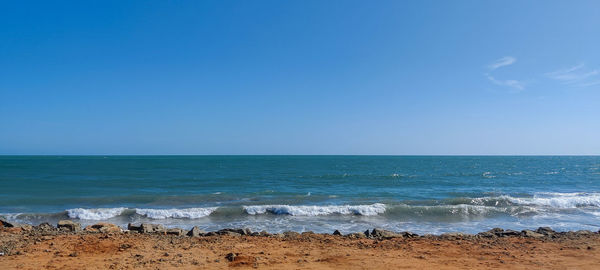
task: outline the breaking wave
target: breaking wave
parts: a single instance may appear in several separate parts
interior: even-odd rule
[[[537,193],[531,198],[519,198],[507,197],[511,202],[522,205],[534,205],[550,207],[555,208],[570,208],[587,207],[591,206],[596,207],[600,207],[600,193]]]
[[[12,219],[59,218],[66,215],[68,218],[84,220],[106,220],[117,217],[131,217],[135,216],[153,219],[198,219],[213,216],[221,216],[231,217],[249,215],[256,216],[265,214],[288,216],[331,216],[335,215],[356,216],[378,216],[395,217],[400,219],[414,217],[450,217],[454,216],[469,217],[486,217],[498,215],[509,215],[513,216],[528,215],[534,215],[541,212],[570,211],[569,209],[577,208],[587,212],[591,211],[595,214],[600,211],[600,193],[536,193],[529,196],[514,197],[506,195],[491,197],[480,197],[476,198],[460,197],[436,201],[411,201],[388,204],[378,203],[359,205],[284,205],[259,205],[183,208],[161,209],[115,207],[117,208],[79,208],[69,209],[60,213],[32,214],[34,213],[2,214],[6,218]]]
[[[78,208],[65,210],[69,218],[85,220],[104,220],[120,216],[128,216],[136,214],[152,219],[181,218],[195,219],[205,217],[209,215],[218,208],[214,207],[200,208],[169,209],[131,209],[120,207],[116,208],[102,208],[90,209]]]
[[[264,214],[268,213],[278,215],[305,216],[316,216],[337,214],[342,215],[354,215],[371,216],[381,214],[386,211],[386,206],[380,203],[376,203],[371,205],[339,205],[317,206],[307,206],[303,205],[299,206],[283,205],[266,205],[244,206],[243,207],[246,213],[252,215]]]
[[[70,218],[88,220],[104,220],[112,218],[121,215],[127,208],[120,207],[118,208],[106,208],[88,209],[80,208],[70,209],[66,210],[68,215]]]
[[[209,207],[205,208],[197,208],[175,209],[135,209],[136,213],[147,217],[153,219],[179,218],[196,219],[208,216],[218,208],[216,207]]]

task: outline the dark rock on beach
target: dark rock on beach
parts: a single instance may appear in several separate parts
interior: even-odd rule
[[[165,232],[168,235],[182,236],[186,234],[186,231],[182,230],[184,229],[176,228],[172,228],[170,229],[166,229]]]
[[[165,232],[165,229],[163,225],[157,224],[141,224],[141,232],[144,233],[161,233]]]
[[[490,230],[485,232],[481,232],[477,234],[478,236],[488,238],[495,237],[499,237],[503,236],[504,230],[505,229],[499,228],[494,228]]]
[[[347,234],[346,237],[352,239],[359,239],[366,238],[366,235],[363,233],[349,233],[351,234]]]
[[[4,227],[5,228],[21,228],[22,230],[29,231],[34,227],[28,224],[23,224],[14,222],[10,222],[2,218],[0,218],[0,228]]]
[[[524,237],[536,238],[540,238],[544,237],[544,235],[530,230],[522,230],[521,235]]]
[[[206,234],[207,233],[196,226],[195,226],[189,231],[188,231],[187,235],[193,237],[197,237],[202,236]]]
[[[0,218],[0,227],[4,227],[11,228],[16,226],[14,224],[7,221],[2,218]]]
[[[539,227],[535,232],[542,234],[546,236],[553,236],[556,232],[549,227]]]
[[[505,237],[506,236],[517,236],[521,235],[521,232],[520,232],[513,230],[503,230],[505,231],[501,233],[501,236]]]
[[[284,232],[283,233],[283,237],[286,238],[290,239],[294,239],[300,236],[300,233],[292,231],[286,231]]]
[[[136,232],[140,232],[141,230],[141,225],[137,225],[130,223],[129,223],[127,227],[128,230]]]
[[[333,233],[333,235],[340,236],[343,234],[338,230],[335,230]]]
[[[472,235],[459,232],[450,232],[448,233],[444,233],[440,235],[440,238],[445,239],[463,239],[472,237]]]
[[[227,260],[231,262],[234,261],[237,256],[237,254],[235,253],[228,253],[225,257]]]
[[[402,235],[398,233],[391,231],[386,230],[378,228],[376,228],[372,230],[370,234],[370,237],[375,238],[389,238],[402,237]]]
[[[84,228],[84,231],[94,233],[118,233],[122,232],[122,229],[118,226],[114,224],[101,222],[93,225],[90,225]]]
[[[129,225],[128,223],[128,230],[132,231],[136,231],[140,233],[164,233],[165,229],[163,225],[157,224],[146,224],[144,223],[140,225],[135,225],[130,223]]]
[[[399,233],[404,237],[409,238],[417,237],[419,236],[418,234],[406,231],[407,232],[403,232]]]
[[[57,225],[57,228],[61,230],[64,230],[70,232],[79,232],[82,230],[80,224],[72,221],[70,220],[60,220]]]
[[[35,235],[40,235],[44,236],[45,235],[56,235],[59,231],[57,228],[48,223],[42,223],[40,224],[32,227],[32,233]]]
[[[222,229],[216,232],[217,234],[221,235],[238,236],[244,235],[247,233],[242,229],[233,229],[225,228],[227,229]]]

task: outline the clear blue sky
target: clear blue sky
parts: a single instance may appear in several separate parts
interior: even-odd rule
[[[4,1],[0,6],[0,154],[600,154],[600,1],[43,1]]]

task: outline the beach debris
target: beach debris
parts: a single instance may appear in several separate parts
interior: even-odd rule
[[[197,237],[205,235],[206,233],[205,231],[200,229],[199,227],[195,226],[186,234],[189,236],[193,237]]]
[[[333,233],[333,235],[337,236],[341,236],[342,234],[339,230],[335,230]]]
[[[102,223],[97,223],[93,225],[90,225],[84,228],[84,231],[88,232],[97,233],[118,233],[122,232],[122,229],[118,226],[114,224],[101,222]]]
[[[70,220],[60,220],[57,225],[57,228],[71,232],[77,232],[81,231],[81,225],[78,223],[74,222]]]

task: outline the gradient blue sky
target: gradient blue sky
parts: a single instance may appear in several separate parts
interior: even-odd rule
[[[0,5],[0,154],[600,154],[600,1],[98,1],[3,1]]]

